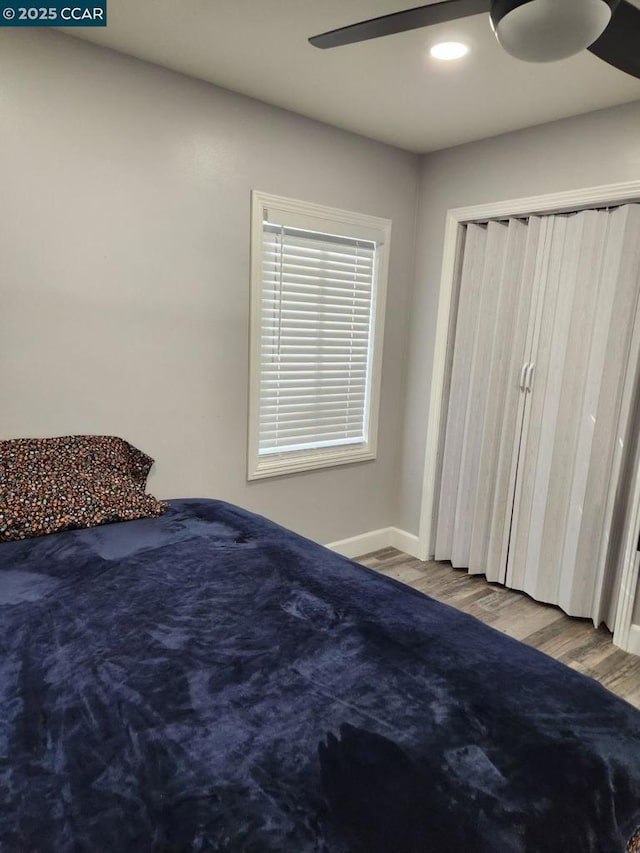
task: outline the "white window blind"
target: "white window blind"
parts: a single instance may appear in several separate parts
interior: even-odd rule
[[[312,204],[299,211],[262,206],[260,220],[254,219],[254,230],[261,229],[253,270],[252,344],[253,348],[249,477],[262,476],[375,457],[375,429],[379,380],[381,332],[380,276],[383,239],[391,223],[369,217],[331,221],[326,210]]]
[[[368,428],[367,403],[370,374],[374,278],[376,246],[373,242],[296,229],[263,222],[263,235],[259,455],[366,442]]]

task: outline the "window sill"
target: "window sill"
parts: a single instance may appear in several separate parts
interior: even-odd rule
[[[297,454],[284,455],[280,457],[274,455],[268,458],[259,458],[250,468],[248,475],[248,481],[314,470],[376,459],[375,449],[368,445],[363,447],[353,448],[335,449]]]

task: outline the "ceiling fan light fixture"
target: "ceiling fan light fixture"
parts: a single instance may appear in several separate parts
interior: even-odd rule
[[[497,38],[504,49],[514,57],[531,62],[547,62],[563,59],[582,51],[598,39],[611,20],[611,0],[494,0],[491,10],[491,22]]]
[[[441,42],[431,47],[430,54],[433,58],[443,61],[450,61],[460,59],[469,53],[469,46],[459,42]]]

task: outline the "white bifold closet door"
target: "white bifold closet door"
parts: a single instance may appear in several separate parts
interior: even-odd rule
[[[568,613],[611,623],[613,607],[602,590],[612,590],[608,537],[617,507],[616,498],[638,362],[637,308],[640,285],[640,204],[618,208],[467,226],[463,257],[444,446],[436,534],[436,557],[526,592],[541,601],[558,604]]]
[[[511,469],[514,444],[518,442],[522,425],[518,421],[519,387],[512,377],[518,377],[525,359],[525,351],[532,296],[532,284],[540,230],[540,219],[533,219],[528,223],[518,220],[467,226],[462,267],[441,480],[436,540],[436,559],[449,559],[455,567],[466,567],[473,573],[485,573],[490,580],[505,582],[506,546],[510,523],[506,508],[512,501]]]

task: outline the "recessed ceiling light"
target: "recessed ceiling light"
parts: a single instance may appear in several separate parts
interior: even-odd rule
[[[458,42],[444,42],[434,45],[430,50],[431,56],[440,60],[449,61],[459,59],[466,55],[469,51],[468,45]]]

